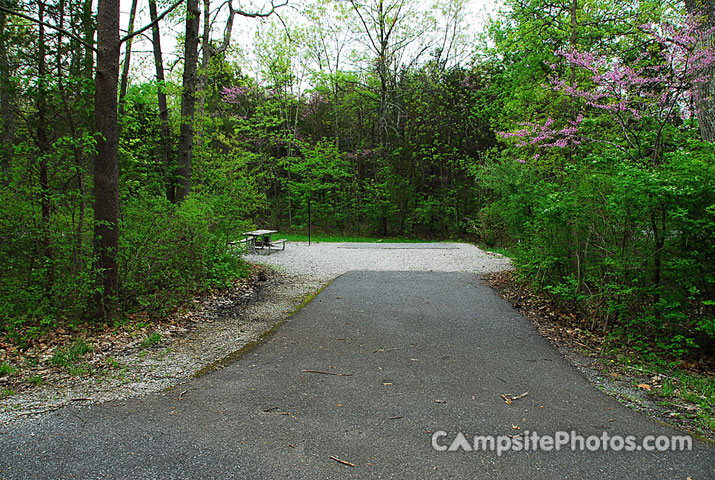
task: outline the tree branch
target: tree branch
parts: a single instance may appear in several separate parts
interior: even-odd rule
[[[234,19],[236,11],[233,7],[232,1],[230,0],[228,1],[229,11],[229,16],[226,22],[226,25],[224,33],[224,37],[221,46],[214,50],[213,54],[220,54],[225,52],[228,48],[231,39]]]
[[[245,12],[241,10],[235,10],[235,13],[241,16],[251,18],[265,18],[270,16],[279,8],[288,5],[288,0],[283,0],[281,3],[276,5],[275,3],[271,2],[271,9],[267,12],[257,12],[251,13]]]
[[[29,16],[20,12],[15,11],[2,6],[0,6],[0,11],[4,12],[4,13],[22,18],[32,22],[36,24],[44,26],[64,34],[70,38],[78,42],[96,52],[96,48],[94,45],[87,42],[81,38],[64,29]]]
[[[135,31],[130,34],[126,35],[120,39],[120,44],[138,35],[151,28],[160,21],[182,3],[185,1],[183,0],[178,0],[163,12],[154,20],[148,24],[141,28]]]

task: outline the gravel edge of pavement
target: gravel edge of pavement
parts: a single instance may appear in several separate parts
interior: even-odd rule
[[[129,348],[113,358],[118,364],[111,375],[92,375],[66,379],[55,384],[46,384],[0,399],[0,425],[5,425],[23,418],[36,417],[72,404],[96,404],[141,396],[178,387],[188,381],[202,371],[220,363],[248,345],[260,341],[264,336],[315,296],[330,280],[307,275],[288,276],[275,271],[247,302],[226,302],[232,296],[230,291],[221,296],[207,300],[190,314],[199,317],[198,324],[184,336],[171,339],[149,349]]]

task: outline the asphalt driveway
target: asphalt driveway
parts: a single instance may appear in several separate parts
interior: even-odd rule
[[[419,478],[715,478],[715,447],[695,438],[692,451],[647,452],[581,451],[507,451],[501,455],[488,451],[436,451],[432,444],[448,446],[460,431],[470,443],[475,435],[507,435],[511,442],[531,436],[573,431],[580,436],[633,436],[638,442],[647,436],[683,434],[630,410],[594,388],[545,341],[528,322],[472,274],[428,272],[350,272],[340,277],[257,347],[240,355],[235,363],[160,394],[96,406],[66,408],[39,418],[17,422],[0,430],[0,478],[384,478],[408,479]],[[528,391],[527,395],[507,403],[502,395],[516,397]]]

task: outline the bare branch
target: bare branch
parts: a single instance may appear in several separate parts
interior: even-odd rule
[[[216,54],[222,53],[226,51],[230,43],[235,15],[236,11],[233,7],[232,0],[228,1],[229,12],[229,16],[226,23],[223,40],[221,46],[216,49],[213,53]]]
[[[271,9],[266,12],[255,12],[251,13],[245,12],[241,10],[236,10],[235,13],[241,16],[251,18],[265,18],[270,16],[275,13],[277,9],[285,6],[288,4],[288,0],[284,0],[278,4],[271,2]]]
[[[185,1],[183,0],[178,0],[163,12],[153,21],[141,28],[125,36],[120,39],[120,44],[138,35],[151,28],[182,3]]]
[[[373,38],[371,31],[366,22],[362,14],[359,9],[359,7],[354,0],[350,0],[351,6],[352,4],[353,9],[357,14],[364,28],[370,42],[375,52],[379,55],[380,53],[380,49],[377,45],[375,40]]]
[[[276,12],[275,15],[283,26],[286,36],[289,42],[293,43],[293,40],[291,36],[290,31],[288,27],[282,17]]]
[[[78,42],[96,52],[96,48],[94,45],[87,42],[81,38],[64,29],[29,16],[20,12],[15,11],[2,6],[0,6],[0,11],[4,12],[4,13],[22,18],[32,22],[36,24],[44,26],[64,34],[70,38]]]

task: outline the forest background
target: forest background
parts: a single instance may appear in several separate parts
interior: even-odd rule
[[[309,208],[313,230],[344,235],[469,240],[510,253],[520,276],[556,300],[576,307],[593,332],[614,334],[645,354],[674,358],[712,354],[715,347],[715,182],[713,51],[714,6],[708,1],[507,0],[475,36],[465,23],[471,8],[466,0],[436,0],[432,6],[409,0],[324,0],[248,5],[229,0],[131,1],[126,31],[120,31],[119,0],[0,0],[0,334],[23,349],[48,330],[119,321],[138,312],[155,319],[203,290],[226,287],[249,269],[228,243],[254,225],[301,233],[307,229]],[[252,43],[235,40],[234,25],[250,21],[256,32]]]

